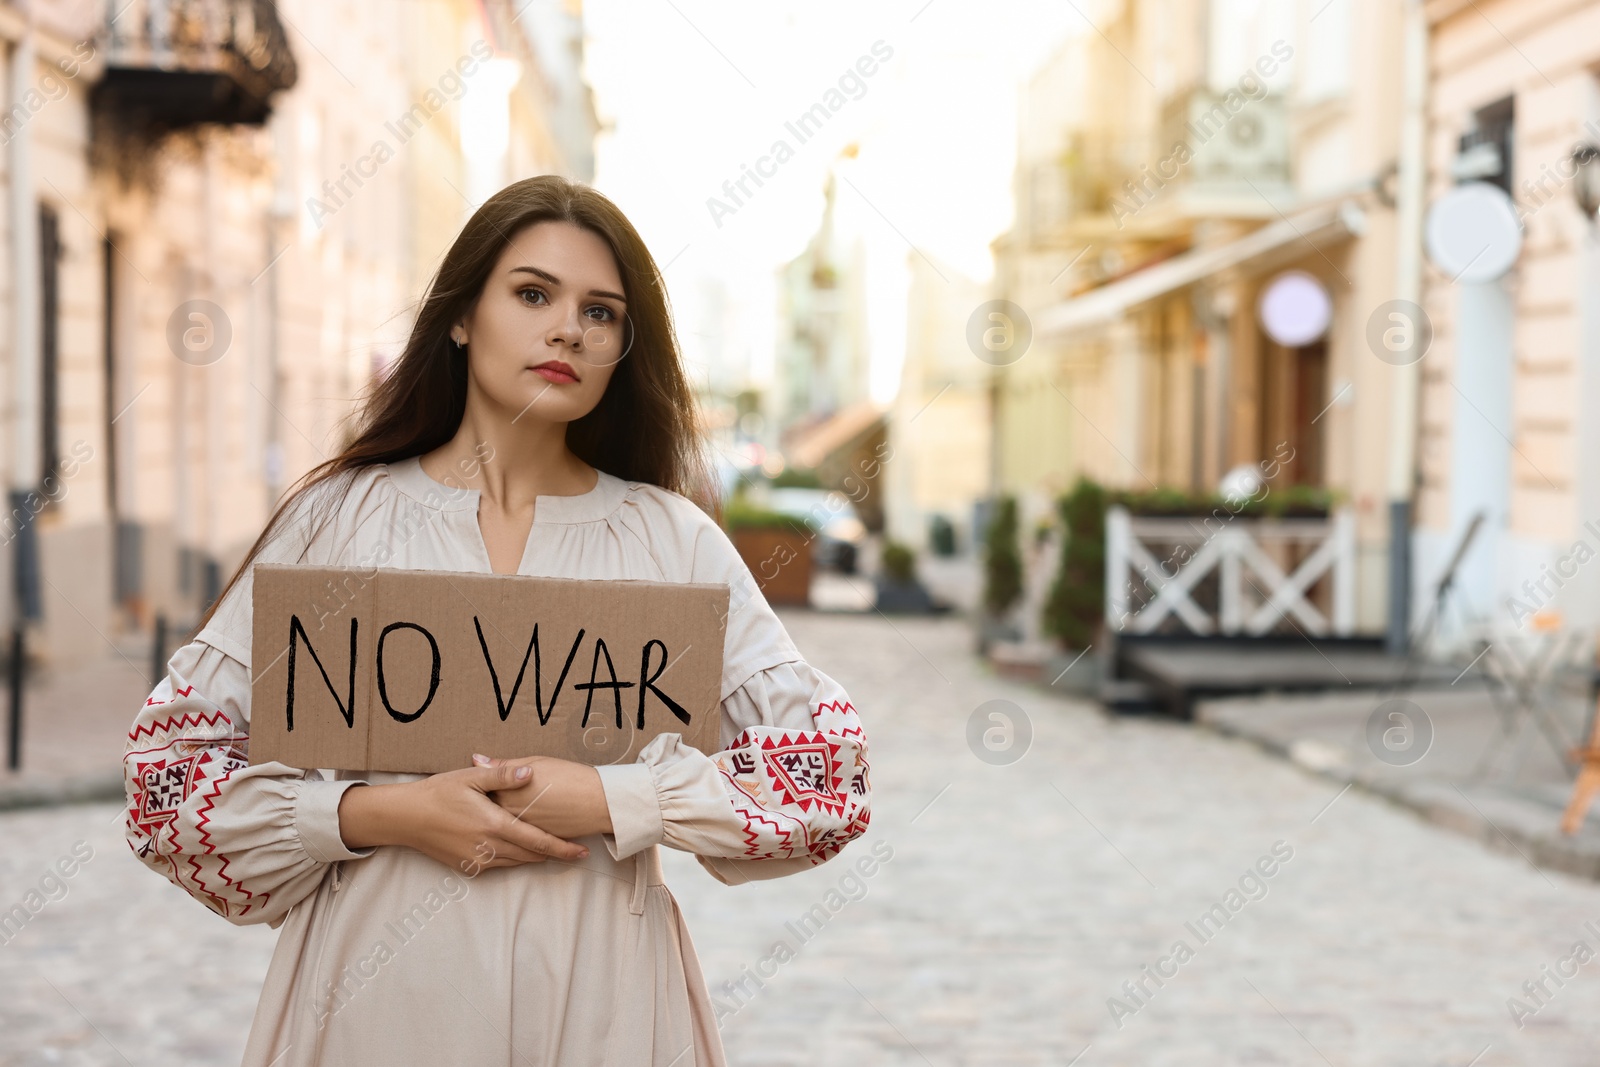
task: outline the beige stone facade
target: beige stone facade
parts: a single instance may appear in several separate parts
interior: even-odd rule
[[[916,252],[907,256],[908,273],[906,351],[898,391],[888,416],[891,461],[885,466],[889,534],[923,552],[931,548],[931,525],[938,516],[952,525],[958,552],[972,549],[982,535],[976,527],[974,503],[985,496],[992,470],[991,366],[976,359],[967,339],[970,316],[984,301],[983,287],[946,264],[936,265]]]
[[[510,180],[548,171],[588,178],[594,112],[571,70],[545,70],[526,26],[509,2],[386,5],[370,0],[285,0],[277,6],[294,85],[269,95],[266,121],[181,122],[164,136],[103,117],[133,82],[106,75],[158,67],[160,45],[239,5],[140,0],[129,6],[36,0],[31,4],[0,4],[7,96],[0,174],[8,206],[0,239],[0,295],[10,327],[0,339],[0,461],[11,488],[49,499],[38,519],[42,612],[30,628],[31,650],[45,660],[106,643],[162,613],[179,633],[196,617],[253,539],[284,487],[338,447],[355,400],[403,342],[420,288],[475,203]],[[571,5],[550,4],[538,14],[545,28],[577,17]],[[1,618],[13,619],[9,552]],[[67,461],[41,486],[50,448]],[[178,65],[206,66],[192,51]],[[59,254],[39,243],[53,234]]]
[[[1070,41],[1024,93],[1017,181],[1018,225],[997,244],[997,295],[1018,304],[1033,326],[1032,348],[998,375],[998,488],[1019,495],[1026,514],[1039,516],[1082,474],[1119,488],[1214,491],[1229,469],[1284,457],[1278,482],[1330,489],[1357,511],[1358,619],[1361,630],[1382,631],[1385,619],[1388,530],[1385,500],[1393,367],[1373,357],[1365,337],[1369,315],[1393,294],[1395,265],[1393,166],[1398,138],[1400,14],[1394,5],[1365,0],[1326,6],[1125,2],[1100,5],[1097,30]],[[1289,349],[1270,341],[1256,311],[1265,285],[1288,270],[1316,277],[1332,300],[1332,320],[1322,339]]]
[[[1578,540],[1600,549],[1587,524],[1600,517],[1600,441],[1593,412],[1600,401],[1600,269],[1595,224],[1579,207],[1575,146],[1600,144],[1600,3],[1551,0],[1427,3],[1431,54],[1428,152],[1430,201],[1470,176],[1462,161],[1474,143],[1504,139],[1500,172],[1489,176],[1509,191],[1524,226],[1521,253],[1511,271],[1487,290],[1457,283],[1436,266],[1426,274],[1425,305],[1435,331],[1434,349],[1424,361],[1419,434],[1419,561],[1435,563],[1447,554],[1471,509],[1485,508],[1494,516],[1464,595],[1476,613],[1514,625],[1526,624],[1532,611],[1585,627],[1600,621],[1600,582],[1573,547]],[[1472,344],[1473,323],[1487,304],[1502,306],[1510,343],[1491,350]],[[1487,450],[1491,464],[1471,462]]]

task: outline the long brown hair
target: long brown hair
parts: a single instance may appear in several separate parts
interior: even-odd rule
[[[272,537],[297,499],[313,487],[361,468],[426,454],[451,440],[461,424],[467,395],[467,360],[454,353],[448,330],[476,303],[499,256],[519,230],[542,221],[564,221],[594,232],[609,245],[623,280],[630,344],[594,410],[567,425],[566,444],[575,455],[595,468],[627,480],[647,482],[684,495],[714,514],[716,505],[693,393],[683,366],[661,274],[637,231],[613,202],[590,186],[549,174],[516,182],[491,197],[473,214],[452,245],[427,289],[406,345],[388,375],[375,383],[359,408],[356,436],[336,455],[315,466],[292,486],[231,578],[196,626],[200,630]],[[316,508],[325,523],[332,508]]]

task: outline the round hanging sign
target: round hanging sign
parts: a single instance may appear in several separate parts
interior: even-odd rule
[[[1514,203],[1500,187],[1485,182],[1470,182],[1455,187],[1435,201],[1428,211],[1425,230],[1425,244],[1430,260],[1453,281],[1475,283],[1492,281],[1504,275],[1516,261],[1522,245],[1523,234]]]
[[[1303,271],[1286,271],[1275,277],[1264,289],[1258,303],[1258,317],[1264,330],[1273,341],[1286,347],[1297,347],[1311,343],[1325,335],[1331,321],[1332,301],[1327,290],[1317,278]]]

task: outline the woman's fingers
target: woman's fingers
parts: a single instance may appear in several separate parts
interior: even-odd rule
[[[500,836],[510,844],[557,859],[574,860],[586,857],[589,851],[582,845],[559,838],[535,826],[523,822],[501,809],[505,818],[504,825],[496,829]]]
[[[415,812],[420,828],[412,847],[449,864],[462,855],[463,841],[475,841],[471,856],[459,860],[458,867],[470,877],[484,869],[545,861],[549,857],[570,861],[587,857],[586,847],[563,839],[517,818],[536,802],[544,790],[534,791],[532,759],[506,760],[475,754],[472,767],[436,775],[428,779],[427,798]]]
[[[458,867],[471,879],[485,869],[514,866],[545,861],[547,857],[542,853],[530,851],[518,845],[495,836],[482,839],[474,848],[472,856],[459,861]]]
[[[513,766],[502,761],[498,765],[488,766],[480,765],[468,770],[469,780],[473,788],[482,793],[487,793],[515,788],[526,783],[531,776],[531,768],[527,766]]]
[[[472,757],[472,766],[485,767],[496,767],[508,765],[514,766],[531,765],[543,758],[538,756],[529,756],[514,758],[493,757],[476,752]]]
[[[493,842],[488,858],[476,866],[483,868],[513,866],[524,864],[544,862],[547,858],[544,854],[527,850],[513,843],[505,841]]]

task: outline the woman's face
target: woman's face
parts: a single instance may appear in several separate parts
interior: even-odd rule
[[[469,376],[477,391],[514,422],[525,417],[550,422],[571,422],[594,410],[624,353],[628,337],[624,291],[616,261],[605,241],[595,233],[567,222],[547,221],[529,225],[514,235],[497,260],[474,307],[451,330],[452,340],[468,344]]]

